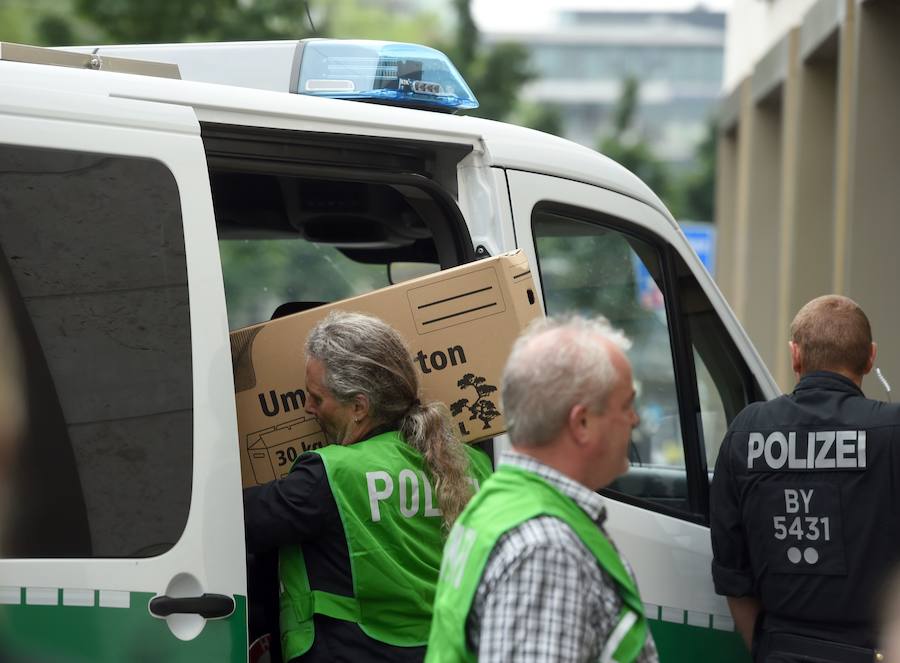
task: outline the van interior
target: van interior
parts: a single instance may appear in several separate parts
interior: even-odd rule
[[[406,278],[474,260],[471,239],[453,196],[456,192],[456,165],[471,149],[465,146],[315,134],[203,124],[202,131],[207,154],[229,315],[229,325],[232,330],[269,319],[279,306],[287,305],[284,310],[303,310],[310,303],[325,303],[367,292]]]

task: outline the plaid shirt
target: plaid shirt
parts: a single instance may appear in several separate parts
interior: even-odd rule
[[[595,557],[568,525],[555,517],[543,516],[527,521],[506,533],[499,539],[488,560],[467,621],[467,636],[481,663],[496,661],[537,662],[569,662],[598,661],[608,637],[616,625],[622,605],[615,583],[599,565]],[[574,500],[601,529],[606,516],[602,497],[572,479],[528,456],[505,451],[498,462],[532,472]],[[637,662],[658,663],[658,655],[650,634]],[[623,560],[627,570],[633,576],[630,566]]]

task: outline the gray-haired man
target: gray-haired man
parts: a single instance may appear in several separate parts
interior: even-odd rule
[[[459,517],[445,548],[426,661],[596,661],[645,662],[659,660],[632,574],[603,531],[605,512],[602,498],[594,492],[627,471],[630,434],[639,421],[632,404],[635,396],[630,365],[624,354],[629,342],[603,319],[543,320],[530,327],[514,346],[503,376],[503,404],[514,451],[501,455],[497,470]]]

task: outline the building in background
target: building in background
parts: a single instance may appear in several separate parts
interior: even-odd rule
[[[855,298],[869,314],[879,348],[877,364],[889,380],[900,381],[900,344],[892,340],[900,329],[900,308],[894,288],[900,280],[900,36],[900,4],[894,0],[735,0],[728,19],[725,61],[725,96],[720,106],[716,206],[718,266],[717,281],[773,374],[785,390],[793,383],[787,342],[790,319],[802,304],[821,293],[836,292]],[[885,391],[870,377],[866,386],[873,397],[885,397]]]
[[[637,129],[643,134],[656,156],[676,169],[690,166],[697,146],[704,134],[706,121],[712,113],[721,91],[725,13],[698,8],[687,11],[603,11],[584,8],[585,3],[571,2],[571,8],[558,10],[551,24],[525,31],[505,31],[495,27],[484,29],[485,42],[518,41],[529,50],[536,78],[522,90],[522,100],[553,107],[560,112],[564,137],[593,148],[612,128],[611,113],[621,93],[623,78],[633,75],[640,83],[640,101],[637,111]]]

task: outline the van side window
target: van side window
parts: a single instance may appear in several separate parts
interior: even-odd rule
[[[623,330],[633,343],[629,353],[637,392],[636,408],[642,421],[632,435],[631,470],[608,487],[611,493],[648,501],[700,521],[707,518],[708,483],[725,430],[736,414],[750,402],[762,399],[762,392],[693,272],[676,252],[617,219],[567,206],[540,202],[533,210],[532,222],[546,312],[551,315],[569,312],[606,316],[614,326]],[[674,304],[678,320],[668,318]]]
[[[636,406],[641,422],[632,437],[631,456],[632,470],[610,488],[681,510],[688,509],[685,462],[673,360],[665,302],[666,294],[651,274],[660,274],[660,254],[649,243],[587,220],[569,217],[555,210],[537,206],[532,217],[537,256],[546,310],[549,315],[571,312],[606,316],[614,327],[621,328],[633,343],[629,352],[637,393]]]
[[[222,239],[219,244],[230,329],[236,329],[270,319],[278,308],[286,303],[297,303],[297,311],[316,305],[363,294],[390,285],[387,266],[383,264],[369,264],[353,260],[336,247],[309,242],[298,236],[276,238]]]
[[[0,285],[5,291],[24,352],[28,398],[28,425],[20,445],[11,512],[2,539],[4,557],[149,557],[168,551],[179,539],[185,527],[191,499],[193,425],[191,343],[186,261],[178,187],[170,170],[155,160],[0,144]]]
[[[702,435],[707,469],[711,477],[720,446],[730,422],[749,403],[764,399],[761,389],[740,356],[739,352],[723,324],[721,319],[685,262],[677,255],[673,257],[682,321],[687,326],[697,381],[700,431]]]
[[[427,142],[336,133],[326,134],[279,129],[201,123],[201,133],[206,151],[227,306],[229,329],[234,330],[320,305],[366,293],[420,275],[458,265],[475,258],[471,237],[457,202],[457,165],[471,150],[471,145]]]

